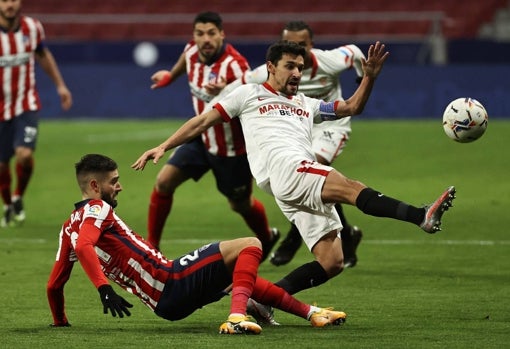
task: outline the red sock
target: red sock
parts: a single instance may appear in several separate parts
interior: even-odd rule
[[[246,308],[247,302],[252,293],[257,276],[258,267],[262,257],[262,249],[252,246],[245,248],[240,252],[233,271],[233,281],[230,313],[246,314]]]
[[[310,305],[304,303],[298,300],[281,288],[275,285],[269,281],[258,276],[251,297],[256,301],[262,304],[269,305],[274,307],[301,317],[307,319],[308,312],[310,311]]]
[[[7,163],[6,171],[0,173],[0,194],[5,205],[9,205],[12,203],[11,196],[11,175],[9,166]]]
[[[267,242],[271,238],[270,229],[264,206],[261,202],[254,198],[253,199],[253,204],[249,213],[242,216],[247,224],[261,242]]]
[[[24,166],[17,162],[16,165],[17,184],[13,194],[16,196],[22,197],[27,187],[32,175],[34,166],[34,162],[33,158],[29,160],[28,165]]]
[[[159,248],[159,244],[161,239],[163,228],[172,206],[173,200],[173,195],[171,194],[167,195],[158,193],[155,188],[154,188],[151,194],[148,215],[148,235],[147,240],[153,244],[154,246]]]

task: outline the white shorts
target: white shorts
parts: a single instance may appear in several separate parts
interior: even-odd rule
[[[319,155],[331,163],[340,155],[348,141],[351,132],[350,117],[348,117],[333,121],[326,121],[314,125],[312,129],[312,149],[314,153]]]
[[[282,183],[275,182],[273,178],[271,180],[271,188],[276,201],[282,212],[290,222],[296,225],[309,250],[325,235],[334,230],[340,231],[343,227],[333,204],[326,204],[322,202],[321,193],[326,177],[333,168],[316,162],[308,161],[296,165],[290,176],[288,172],[285,176],[278,176]]]

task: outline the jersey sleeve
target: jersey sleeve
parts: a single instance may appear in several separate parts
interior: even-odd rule
[[[247,71],[243,74],[242,81],[243,84],[250,83],[262,84],[262,83],[266,82],[268,77],[268,73],[266,65],[264,64],[265,65],[261,65],[253,70],[249,71]]]
[[[99,201],[90,201],[88,205],[88,209],[84,210],[84,217],[75,244],[75,251],[82,267],[89,278],[96,288],[102,285],[108,284],[108,281],[102,270],[102,268],[94,248],[102,233],[104,219],[111,213],[112,207],[102,201],[98,200]]]
[[[68,320],[65,313],[64,286],[70,277],[76,258],[70,242],[70,238],[61,229],[59,241],[59,248],[57,253],[56,260],[51,271],[47,285],[47,297],[55,326],[62,326],[68,324]]]

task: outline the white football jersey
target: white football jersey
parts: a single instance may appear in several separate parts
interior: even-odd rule
[[[314,123],[318,123],[334,114],[334,102],[329,102],[307,97],[301,92],[294,96],[286,96],[272,89],[267,83],[263,84],[248,84],[240,86],[214,105],[226,121],[239,116],[243,130],[246,144],[247,154],[253,176],[260,187],[269,192],[274,192],[266,185],[280,183],[284,186],[286,176],[294,172],[295,164],[316,159],[312,149],[312,139],[311,132]]]
[[[299,88],[299,92],[307,96],[328,101],[342,100],[342,92],[339,77],[343,71],[354,68],[358,76],[363,76],[362,61],[365,57],[361,50],[355,45],[346,45],[330,50],[311,49],[312,64],[310,68],[303,70]],[[349,116],[338,120],[322,123],[315,126],[312,131],[312,145],[314,153],[320,155],[330,163],[342,152],[349,138],[351,130],[351,121]],[[242,77],[231,83],[211,102],[211,106],[227,94],[243,84],[248,83],[255,83],[260,84],[266,81],[268,77],[267,68],[265,64],[253,70],[244,72]]]

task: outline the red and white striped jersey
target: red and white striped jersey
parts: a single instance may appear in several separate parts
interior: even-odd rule
[[[27,111],[36,111],[41,108],[39,96],[36,87],[34,65],[34,52],[41,47],[42,42],[44,39],[44,31],[40,22],[33,18],[25,16],[20,16],[20,27],[15,31],[11,32],[7,32],[0,30],[0,79],[2,87],[0,91],[0,121],[9,120]]]
[[[153,311],[158,303],[166,281],[171,278],[173,261],[167,259],[158,251],[140,236],[129,228],[116,214],[111,206],[102,200],[87,200],[77,203],[75,209],[68,220],[64,223],[60,232],[58,249],[55,263],[48,283],[51,287],[61,288],[70,277],[73,263],[78,261],[74,248],[80,236],[80,231],[84,223],[92,224],[99,229],[101,233],[95,245],[95,250],[103,272],[106,276],[127,291],[137,296]],[[59,307],[59,300],[50,300],[51,307]]]
[[[241,77],[245,71],[250,69],[249,65],[245,57],[240,54],[232,45],[228,44],[225,45],[221,54],[214,62],[207,64],[200,62],[198,48],[194,41],[190,41],[186,46],[184,50],[188,77],[188,81],[191,93],[194,110],[197,115],[202,113],[207,105],[215,96],[208,93],[204,86],[211,82],[218,82],[224,79],[227,84],[232,82]],[[236,120],[230,123],[224,123],[216,125],[210,128],[202,134],[203,141],[207,149],[211,154],[221,156],[238,156],[246,153],[243,135],[240,123]]]

